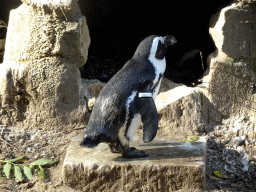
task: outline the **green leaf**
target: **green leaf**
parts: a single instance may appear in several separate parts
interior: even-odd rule
[[[22,157],[18,157],[14,159],[6,160],[5,161],[5,162],[9,162],[12,163],[17,162],[23,159],[25,156],[20,156]]]
[[[210,175],[210,178],[217,181],[220,181],[220,179],[212,175]]]
[[[4,168],[3,166],[4,172],[7,178],[9,178],[11,169],[11,164],[7,162],[4,166]]]
[[[223,178],[227,179],[228,178],[225,174],[220,171],[213,171],[213,174],[220,179],[224,179]]]
[[[193,142],[198,140],[198,136],[192,136],[188,137],[189,138],[182,140],[185,142]]]
[[[14,176],[20,181],[22,181],[22,174],[21,170],[19,166],[15,165],[14,168],[15,166]]]
[[[55,161],[43,158],[41,159],[39,159],[35,161],[30,164],[30,167],[37,165],[40,166],[44,165],[51,164],[55,163]]]
[[[46,176],[45,175],[44,170],[39,164],[39,170],[38,175],[42,180],[43,181],[44,181]]]
[[[28,179],[31,179],[29,180],[33,179],[32,172],[31,168],[30,168],[26,166],[24,166],[24,173]]]

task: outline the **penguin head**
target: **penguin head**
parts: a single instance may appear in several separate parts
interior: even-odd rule
[[[168,46],[175,44],[177,42],[175,38],[174,37],[170,35],[162,37],[163,36],[151,35],[143,40],[139,45],[134,55],[134,56],[141,57],[145,57],[150,58],[148,57],[153,57],[159,60],[163,60]]]

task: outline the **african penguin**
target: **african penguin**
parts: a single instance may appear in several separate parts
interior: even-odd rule
[[[143,40],[139,45],[134,55],[123,67],[123,68],[114,75],[105,86],[99,95],[90,117],[84,136],[83,140],[80,145],[92,148],[103,142],[108,143],[111,151],[115,153],[122,152],[122,157],[128,158],[145,157],[149,155],[144,152],[136,150],[135,148],[130,148],[129,143],[133,137],[137,128],[139,127],[142,121],[143,131],[143,141],[146,143],[153,140],[158,130],[158,116],[154,100],[156,98],[166,66],[165,55],[168,46],[176,43],[176,39],[172,36],[161,37],[161,36],[152,35]]]

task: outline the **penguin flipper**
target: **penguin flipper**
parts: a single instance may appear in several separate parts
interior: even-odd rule
[[[143,140],[146,144],[147,143],[153,140],[157,132],[158,128],[158,116],[157,111],[154,100],[152,97],[141,97],[143,98],[139,98],[139,100],[137,103],[136,107],[138,111],[141,116],[141,120],[143,125]]]

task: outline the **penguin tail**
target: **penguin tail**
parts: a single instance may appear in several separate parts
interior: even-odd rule
[[[92,137],[88,136],[87,138],[86,136],[80,144],[82,146],[89,148],[93,148],[97,146],[101,141],[98,139],[96,139]]]

